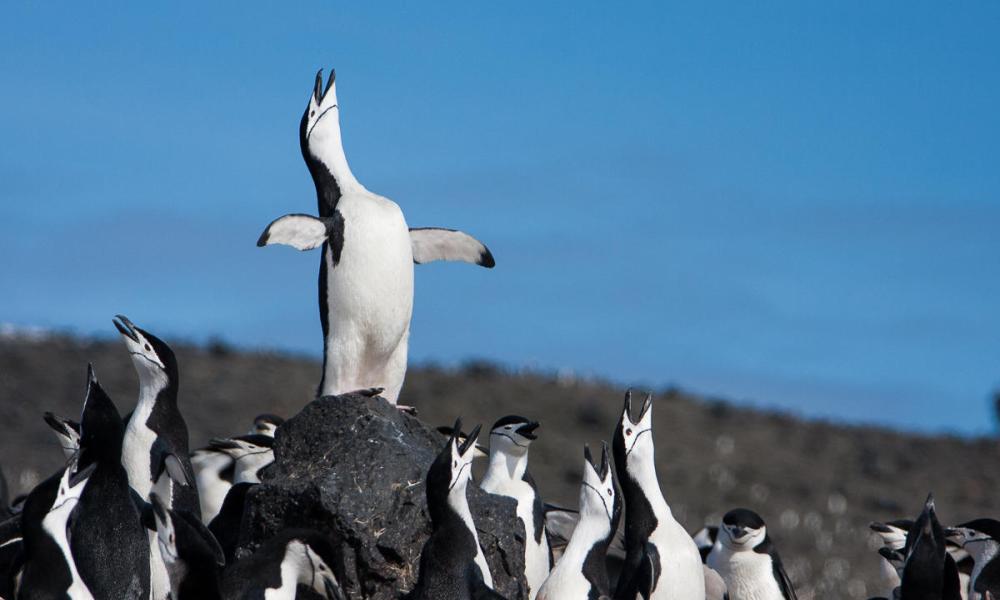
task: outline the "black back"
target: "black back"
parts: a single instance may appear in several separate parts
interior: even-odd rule
[[[72,582],[71,574],[58,545],[43,528],[42,521],[51,508],[57,496],[62,474],[61,470],[34,488],[27,497],[22,514],[22,530],[23,536],[24,564],[18,600],[52,599],[62,597]]]
[[[172,600],[216,600],[222,598],[220,574],[224,560],[217,542],[209,531],[192,513],[182,510],[170,510],[170,517],[174,530],[176,547],[179,559],[184,563],[183,576],[177,581],[172,581]]]
[[[81,467],[96,464],[77,506],[71,528],[71,549],[80,577],[97,598],[143,599],[148,597],[150,584],[149,543],[139,510],[133,501],[126,471],[120,461],[124,427],[118,410],[97,381],[91,369],[88,379],[88,392],[81,420]]]
[[[21,513],[7,518],[0,523],[0,598],[13,598],[15,577],[23,562],[23,545],[21,525]]]
[[[252,555],[226,568],[222,580],[224,598],[263,598],[263,592],[268,588],[278,588],[281,583],[280,565],[289,543],[295,540],[302,541],[321,557],[333,571],[337,581],[344,581],[345,570],[342,557],[330,540],[316,531],[304,529],[285,529],[260,546]]]
[[[937,600],[945,597],[946,543],[943,530],[938,521],[934,509],[933,500],[929,497],[923,511],[910,530],[907,539],[908,552],[902,575],[900,600]]]
[[[764,540],[754,548],[754,552],[770,555],[772,565],[772,573],[783,595],[786,600],[796,600],[797,596],[793,586],[784,568],[780,557],[771,539],[769,534],[766,534]]]

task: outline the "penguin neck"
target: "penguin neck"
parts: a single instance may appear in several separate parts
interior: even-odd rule
[[[513,480],[520,480],[524,478],[528,463],[528,452],[526,451],[521,456],[516,456],[506,452],[500,451],[495,451],[490,453],[490,457],[488,471],[491,475],[491,478],[499,476]]]
[[[457,518],[469,531],[473,537],[477,546],[479,543],[478,537],[471,512],[466,495],[467,488],[467,484],[457,485],[449,492],[447,499],[447,505],[450,510],[446,511],[446,518],[450,515]]]
[[[234,485],[241,483],[260,483],[258,471],[265,466],[273,462],[273,453],[265,451],[246,454],[235,461]]]
[[[139,398],[137,406],[137,412],[142,408],[147,408],[151,410],[154,405],[170,407],[176,407],[177,395],[177,382],[171,378],[165,373],[156,373],[140,379],[140,385]]]
[[[268,590],[266,596],[267,600],[293,600],[296,596],[297,585],[302,584],[311,587],[312,581],[305,578],[307,572],[311,573],[304,543],[294,540],[285,546],[285,552],[280,565],[280,588]]]
[[[599,515],[595,516],[583,516],[574,530],[571,538],[564,551],[563,555],[559,561],[560,565],[563,561],[581,571],[589,555],[595,548],[599,549],[603,544],[605,551],[610,541],[610,528],[605,517]]]
[[[67,522],[73,507],[64,506],[52,510],[43,520],[42,525],[46,532],[55,542],[61,554],[65,567],[69,573],[71,581],[70,585],[66,591],[68,597],[77,600],[93,600],[92,595],[80,576],[72,556],[67,531]]]
[[[982,569],[1000,552],[1000,542],[990,539],[984,541],[966,545],[966,549],[972,557],[974,566],[972,576],[973,579],[977,578]]]
[[[307,142],[306,161],[315,184],[321,217],[331,217],[341,196],[349,193],[366,191],[352,173],[343,148],[339,123],[323,128],[322,139],[312,143]]]
[[[628,500],[635,492],[639,492],[647,501],[658,521],[666,517],[672,517],[672,513],[663,496],[659,485],[654,462],[645,456],[633,454],[626,459],[626,481],[622,481],[622,485],[631,487],[633,494],[626,495],[627,511],[632,507]]]

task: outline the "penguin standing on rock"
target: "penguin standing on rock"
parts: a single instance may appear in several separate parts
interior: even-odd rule
[[[731,600],[796,600],[794,589],[785,571],[777,551],[768,535],[764,521],[758,514],[748,509],[739,508],[730,511],[724,516],[718,531],[718,541],[707,558],[707,565],[719,574],[725,582]]]
[[[117,408],[100,385],[92,366],[88,366],[88,387],[80,424],[80,465],[95,467],[83,492],[71,528],[71,543],[74,559],[83,580],[96,597],[126,600],[144,600],[150,596],[150,550],[146,531],[141,522],[141,514],[134,501],[128,478],[121,461],[124,426]]]
[[[530,443],[537,438],[535,432],[539,424],[522,417],[512,415],[500,419],[494,424],[490,434],[489,465],[480,486],[486,492],[511,498],[517,502],[516,512],[525,529],[525,577],[528,588],[528,600],[534,600],[539,588],[548,576],[551,566],[551,554],[546,533],[544,505],[538,493],[536,484],[527,470]]]
[[[462,430],[460,421],[455,424],[452,435],[429,469],[426,480],[427,505],[433,529],[421,552],[417,584],[408,596],[408,600],[444,600],[503,599],[493,588],[492,577],[482,550],[467,499],[467,484],[470,478],[475,444],[480,430],[478,425],[460,445],[456,437]]]
[[[489,250],[473,237],[459,231],[435,228],[409,228],[397,203],[369,191],[351,173],[343,150],[334,72],[324,88],[320,71],[300,124],[299,134],[302,153],[316,187],[319,218],[302,214],[285,215],[268,225],[256,245],[285,244],[302,251],[322,247],[319,281],[320,316],[324,339],[324,364],[318,395],[336,395],[359,389],[385,387],[384,399],[396,404],[406,371],[408,341],[413,299],[413,265],[440,260],[463,261],[490,268],[496,264]]]
[[[655,468],[655,453],[652,432],[652,398],[647,394],[638,420],[632,420],[631,395],[630,390],[626,394],[623,412],[614,435],[613,447],[618,480],[622,489],[625,505],[625,541],[626,557],[615,595],[615,600],[636,600],[645,586],[649,588],[649,595],[642,596],[647,600],[705,600],[705,576],[700,553],[693,539],[675,519],[660,490]],[[641,572],[649,567],[651,571],[645,578]]]
[[[586,599],[597,599],[610,600],[611,596],[608,573],[605,560],[608,548],[617,529],[620,517],[621,503],[620,495],[615,485],[607,445],[602,445],[602,459],[599,466],[594,463],[588,447],[584,451],[585,462],[580,495],[580,518],[559,561],[541,586],[537,596],[538,600]]]

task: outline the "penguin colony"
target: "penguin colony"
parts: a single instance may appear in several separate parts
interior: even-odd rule
[[[249,555],[236,555],[246,496],[274,460],[274,438],[284,421],[279,415],[260,414],[246,430],[192,451],[178,401],[180,367],[169,345],[120,314],[114,320],[140,382],[134,410],[123,417],[89,365],[80,421],[43,413],[63,452],[66,466],[11,503],[0,476],[0,600],[51,599],[292,599],[303,589],[328,599],[358,598],[358,591],[344,588],[344,561],[330,541],[317,531],[291,528],[280,532]],[[421,550],[414,589],[402,593],[410,600],[499,599],[467,499],[474,458],[489,458],[480,488],[516,502],[516,528],[524,533],[524,582],[520,600],[796,600],[796,592],[761,515],[740,507],[692,536],[676,520],[656,478],[651,396],[635,411],[629,391],[609,445],[602,443],[599,461],[585,446],[577,510],[545,504],[528,469],[530,448],[540,424],[515,414],[498,419],[488,433],[488,450],[478,444],[481,427],[464,434],[461,423],[438,429],[449,437],[426,473],[425,491],[432,532]],[[366,190],[351,173],[342,145],[334,75],[325,84],[319,73],[299,127],[300,147],[317,192],[318,216],[288,214],[267,225],[257,245],[284,244],[300,250],[320,248],[319,304],[325,356],[317,397],[358,392],[397,404],[405,375],[413,292],[413,265],[442,260],[463,261],[492,269],[496,262],[487,247],[468,234],[450,229],[409,227],[395,202]],[[940,525],[930,496],[918,517],[870,525],[884,543],[878,551],[886,600],[982,600],[1000,598],[1000,520],[980,519],[950,527]]]

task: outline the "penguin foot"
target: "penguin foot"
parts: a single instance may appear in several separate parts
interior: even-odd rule
[[[372,388],[359,389],[348,393],[352,394],[356,394],[371,398],[379,396],[385,389],[381,387],[370,387]]]

